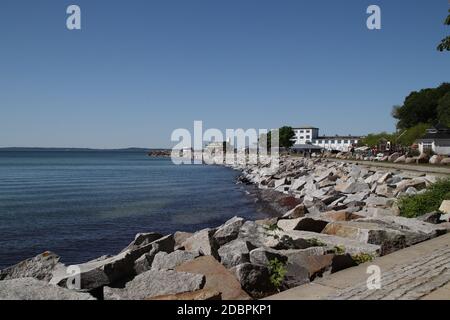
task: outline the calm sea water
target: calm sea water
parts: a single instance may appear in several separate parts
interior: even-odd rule
[[[133,239],[136,233],[153,231],[168,234],[178,230],[193,231],[220,224],[235,215],[253,219],[262,217],[264,213],[258,213],[253,198],[245,193],[244,187],[234,184],[237,172],[223,167],[196,165],[175,166],[169,159],[155,159],[138,152],[30,152],[10,152],[0,152],[0,268],[11,265],[47,250],[53,251],[61,256],[64,263],[72,264],[84,262],[102,255],[117,253]]]

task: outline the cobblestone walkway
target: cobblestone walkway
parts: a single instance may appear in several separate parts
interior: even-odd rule
[[[417,300],[442,287],[450,282],[450,248],[444,248],[421,257],[409,265],[402,265],[381,273],[381,289],[368,290],[366,282],[347,288],[325,298],[327,299],[349,300],[363,300],[367,299],[372,300],[380,300],[384,299],[391,300]]]

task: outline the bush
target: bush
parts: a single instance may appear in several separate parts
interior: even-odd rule
[[[430,212],[437,211],[439,208],[443,200],[450,200],[450,179],[445,179],[439,181],[432,185],[430,187],[427,191],[422,194],[419,194],[411,196],[407,196],[400,198],[398,204],[400,211],[400,215],[404,217],[412,218],[420,216]]]

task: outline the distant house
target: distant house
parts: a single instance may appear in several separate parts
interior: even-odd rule
[[[438,124],[433,127],[426,130],[426,134],[417,140],[418,146],[420,152],[424,152],[431,151],[436,154],[443,155],[450,155],[450,130],[446,125]]]
[[[297,144],[301,148],[308,144],[320,147],[320,148],[331,151],[333,150],[342,151],[349,151],[353,147],[357,146],[358,143],[363,137],[350,135],[346,136],[319,136],[319,128],[311,126],[301,126],[303,127],[294,128],[295,135],[294,142],[294,149]]]

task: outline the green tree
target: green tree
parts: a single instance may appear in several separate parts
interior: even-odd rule
[[[438,46],[437,49],[442,52],[443,51],[450,51],[450,36],[444,38]],[[444,22],[445,25],[450,25],[450,16],[449,14]],[[450,13],[450,10],[449,11]]]
[[[284,126],[279,129],[279,143],[280,147],[289,148],[293,146],[294,145],[294,141],[295,133],[292,127],[286,126]]]
[[[437,109],[439,122],[450,127],[450,92],[449,92],[440,99],[439,102]]]
[[[373,147],[378,145],[381,139],[385,139],[394,143],[396,136],[395,134],[391,134],[386,132],[380,132],[382,133],[373,134],[369,134],[364,138],[360,141],[360,145],[366,146]]]
[[[406,98],[403,105],[393,107],[392,116],[398,120],[397,125],[397,129],[407,129],[422,123],[435,123],[439,121],[438,111],[438,107],[441,103],[441,100],[446,94],[450,92],[450,83],[444,83],[436,88],[430,88],[412,92]],[[440,111],[443,115],[446,112]]]
[[[414,144],[416,140],[423,136],[428,128],[430,127],[430,124],[426,123],[421,123],[405,130],[399,135],[395,141],[395,143],[400,144],[404,146],[410,146]]]

